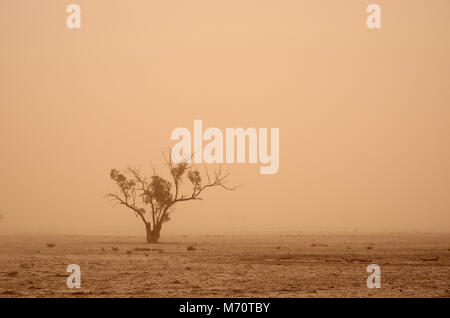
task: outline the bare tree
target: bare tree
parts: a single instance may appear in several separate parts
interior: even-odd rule
[[[115,182],[119,189],[116,193],[108,193],[106,196],[119,204],[123,205],[131,210],[143,221],[145,225],[148,243],[154,243],[158,242],[163,223],[169,221],[174,208],[177,203],[194,200],[203,200],[202,196],[207,189],[218,187],[228,190],[236,190],[236,186],[226,186],[225,182],[229,175],[228,173],[223,173],[221,165],[218,170],[210,171],[204,166],[204,181],[199,170],[192,165],[185,162],[179,163],[174,163],[169,156],[164,156],[169,171],[171,182],[158,175],[154,168],[152,175],[148,177],[143,175],[137,168],[129,168],[123,171],[112,169],[110,173],[111,179]],[[190,190],[189,194],[182,194],[181,184],[186,181],[190,182]]]

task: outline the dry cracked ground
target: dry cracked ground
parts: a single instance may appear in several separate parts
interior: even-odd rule
[[[160,244],[146,244],[141,237],[49,236],[0,236],[0,297],[450,297],[450,234],[385,234],[373,235],[351,234],[285,234],[249,235],[237,234],[231,235],[163,236]],[[78,264],[81,269],[81,289],[69,289],[65,283],[68,275],[66,271],[68,264]],[[381,289],[369,289],[366,284],[368,264],[378,264],[381,268]]]

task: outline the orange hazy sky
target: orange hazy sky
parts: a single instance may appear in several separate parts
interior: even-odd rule
[[[243,186],[235,192],[217,190],[206,195],[207,200],[180,205],[162,233],[289,230],[302,231],[412,231],[450,231],[450,0],[421,1],[413,0],[380,1],[290,0],[94,0],[1,0],[0,5],[0,212],[5,217],[0,222],[0,233],[144,234],[144,226],[131,212],[104,199],[104,193],[115,189],[108,176],[110,168],[146,167],[151,161],[162,169],[161,151],[174,145],[169,136],[175,127],[193,128],[193,119],[202,119],[204,127],[280,128],[280,169],[276,175],[260,175],[259,164],[226,165],[232,174],[230,181]],[[366,28],[366,7],[371,3],[381,4],[382,27],[376,31]],[[68,30],[66,7],[71,3],[80,4],[82,12],[81,29]]]

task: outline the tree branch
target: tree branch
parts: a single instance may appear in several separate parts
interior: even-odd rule
[[[109,193],[105,196],[108,197],[120,204],[123,205],[124,205],[132,210],[140,216],[142,220],[145,224],[149,224],[148,223],[146,220],[144,215],[140,209],[133,205],[130,205],[127,201],[122,199],[117,193]]]

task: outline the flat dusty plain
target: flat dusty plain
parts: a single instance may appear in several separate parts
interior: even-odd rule
[[[253,234],[162,236],[160,244],[146,244],[143,237],[69,236],[0,236],[0,297],[450,297],[450,234],[313,234],[284,233],[259,235]],[[81,269],[81,289],[69,289],[66,284],[66,269],[69,264],[78,264]],[[366,281],[369,274],[365,270],[369,264],[378,264],[381,268],[381,289],[367,289]],[[54,243],[55,247],[48,247],[46,243]]]

